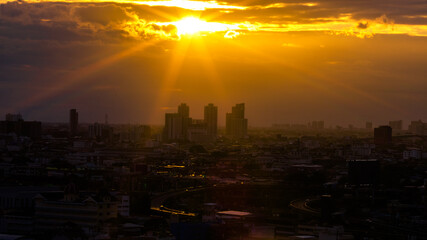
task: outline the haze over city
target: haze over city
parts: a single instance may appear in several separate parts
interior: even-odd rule
[[[417,0],[153,0],[0,0],[0,240],[361,240],[427,240],[427,0]]]
[[[352,124],[362,126],[366,120],[378,125],[385,124],[391,119],[405,119],[405,126],[410,120],[427,118],[427,113],[421,110],[427,101],[426,88],[427,43],[426,3],[422,1],[295,1],[161,1],[17,1],[1,0],[0,15],[0,86],[0,113],[21,113],[26,119],[53,122],[67,122],[67,109],[78,108],[82,115],[81,122],[101,121],[107,112],[111,122],[161,124],[165,112],[173,112],[181,101],[189,104],[194,117],[201,117],[203,106],[211,102],[219,106],[219,125],[225,125],[225,113],[234,103],[245,102],[250,126],[269,126],[275,123],[307,122],[313,120],[324,120],[332,126]]]

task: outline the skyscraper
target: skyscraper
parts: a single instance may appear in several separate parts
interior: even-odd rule
[[[178,113],[181,117],[188,118],[189,118],[189,106],[187,104],[183,103],[181,103],[178,107]]]
[[[393,130],[397,130],[399,131],[403,129],[403,121],[401,120],[397,120],[395,121],[389,121],[389,125]]]
[[[186,103],[181,103],[178,107],[178,116],[182,118],[181,121],[182,122],[181,127],[181,139],[187,139],[188,129],[191,124],[192,120],[189,116],[190,116],[189,113],[190,112],[189,107]]]
[[[226,114],[226,134],[232,137],[239,138],[245,137],[247,134],[248,120],[244,118],[245,107],[244,103],[240,103],[242,104],[237,104],[233,107],[232,108],[232,112]]]
[[[71,108],[69,117],[70,131],[70,136],[75,136],[77,135],[78,127],[78,113],[76,109],[72,109]]]
[[[178,107],[178,112],[176,113],[166,113],[165,116],[165,126],[163,134],[163,139],[168,141],[169,140],[185,140],[187,137],[188,128],[191,123],[191,118],[189,118],[189,107],[186,103],[181,103]]]
[[[427,123],[425,123],[420,120],[416,121],[411,121],[410,125],[408,127],[408,131],[412,133],[412,134],[419,135],[426,135],[427,133]]]
[[[29,137],[33,139],[39,139],[41,136],[41,122],[33,121],[24,121],[24,120],[20,114],[12,114],[8,113],[7,115],[6,113],[5,121],[0,121],[0,134],[8,134],[13,133],[19,136],[25,136]]]
[[[392,128],[389,126],[379,126],[379,127],[374,129],[374,143],[377,145],[386,145],[391,143],[392,141]]]
[[[183,130],[183,117],[181,117],[179,113],[166,113],[165,116],[165,126],[163,136],[164,140],[176,140],[183,139],[183,134],[182,136]]]
[[[204,107],[204,120],[206,124],[207,132],[209,138],[214,139],[217,137],[217,118],[218,108],[211,103]]]

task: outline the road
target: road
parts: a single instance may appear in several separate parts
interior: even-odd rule
[[[183,211],[179,210],[171,209],[163,206],[163,202],[167,200],[168,198],[191,192],[194,192],[203,190],[214,187],[214,186],[203,187],[201,186],[199,187],[193,188],[189,188],[172,191],[154,197],[151,201],[151,209],[155,211],[159,211],[174,214],[176,214],[188,216],[193,216],[197,215],[193,213],[187,213]]]
[[[290,206],[296,209],[309,213],[309,214],[318,215],[320,214],[320,211],[318,211],[308,206],[307,203],[308,201],[309,203],[310,199],[297,199],[299,200],[295,200],[290,203]]]

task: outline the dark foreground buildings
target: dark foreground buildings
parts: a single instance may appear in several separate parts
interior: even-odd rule
[[[20,114],[7,114],[5,118],[7,120],[3,121],[0,121],[0,134],[10,134],[12,133],[17,135],[18,136],[22,136],[29,137],[33,139],[39,139],[41,136],[41,122],[35,121],[24,121],[21,116]]]
[[[374,140],[375,144],[380,145],[384,145],[391,144],[392,140],[392,128],[389,126],[381,126],[379,127],[374,129]]]
[[[76,109],[71,109],[70,112],[69,116],[70,134],[71,137],[76,136],[78,132],[78,113]]]

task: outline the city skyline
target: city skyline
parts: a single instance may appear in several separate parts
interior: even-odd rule
[[[34,0],[0,0],[0,239],[53,240],[118,240],[141,239],[166,240],[308,239],[373,240],[427,239],[427,93],[427,0],[392,1],[388,0]]]
[[[178,111],[174,113],[165,113],[165,122],[163,130],[162,139],[164,141],[173,141],[180,140],[178,141],[186,140],[190,141],[211,142],[215,141],[217,139],[218,127],[218,118],[217,107],[211,103],[210,103],[204,107],[204,115],[203,119],[195,119],[190,116],[190,107],[185,103],[181,103],[178,107]]]
[[[354,122],[333,124],[333,122],[325,122],[324,120],[314,119],[308,119],[298,122],[287,121],[285,122],[274,122],[268,125],[252,125],[248,124],[248,127],[273,127],[283,125],[293,125],[298,124],[305,125],[314,129],[334,128],[339,127],[345,128],[350,126],[355,128],[364,129],[372,129],[373,127],[390,126],[397,130],[408,130],[412,122],[422,122],[426,120],[422,119],[412,119],[406,120],[395,118],[387,120],[381,122],[365,121],[358,122],[354,126]],[[175,107],[175,112],[172,106],[167,110],[166,114],[176,113],[180,115],[180,111],[184,111],[186,116],[190,116],[189,109],[182,109],[182,107],[189,108],[188,104],[182,103],[179,106]],[[119,122],[113,122],[110,124],[142,124],[156,126],[164,125],[164,118],[161,123],[149,123],[137,121]],[[82,124],[90,124],[94,123],[101,124],[104,122],[108,126],[108,114],[104,114],[104,119],[86,120],[81,121]],[[15,121],[23,118],[21,113],[6,113],[4,119],[8,121]],[[230,111],[224,110],[222,115],[225,116],[217,119],[217,127],[226,128],[226,115]],[[70,124],[71,120],[71,111],[78,111],[74,108],[69,110],[68,115],[67,114],[68,119],[55,122],[41,121],[47,123],[66,123]],[[209,103],[202,111],[202,117],[200,114],[196,114],[195,119],[206,119],[206,108],[213,103]],[[25,120],[36,121],[40,121],[40,119],[31,119],[25,118]],[[214,106],[218,112],[218,106],[213,105]],[[76,112],[78,120],[78,112]],[[233,109],[236,106],[232,106]],[[216,114],[220,116],[220,113]]]
[[[269,1],[164,1],[114,2],[76,0],[63,2],[1,0],[0,20],[2,49],[0,53],[0,114],[20,112],[25,119],[49,122],[63,121],[67,118],[62,109],[78,108],[84,117],[80,120],[87,122],[100,121],[107,112],[112,123],[140,122],[150,124],[161,124],[164,113],[183,101],[195,108],[194,117],[203,117],[203,102],[215,102],[221,117],[236,102],[246,102],[247,116],[252,126],[267,126],[274,123],[299,122],[321,119],[334,125],[362,125],[366,121],[384,124],[391,119],[402,119],[406,122],[416,119],[427,119],[427,112],[423,110],[427,97],[423,90],[427,88],[426,76],[427,54],[425,12],[426,4],[415,0],[401,2],[380,0],[375,3],[327,0],[294,2],[285,0]]]
[[[309,117],[293,116],[289,115],[280,117],[275,120],[269,117],[268,120],[261,121],[259,120],[265,112],[269,112],[269,110],[265,111],[252,111],[251,107],[249,104],[247,115],[252,120],[249,125],[253,127],[268,127],[277,124],[304,124],[312,122],[312,121],[321,120],[325,122],[325,127],[346,126],[350,124],[364,129],[366,122],[372,122],[373,126],[387,125],[391,122],[398,121],[402,121],[402,127],[407,128],[411,121],[427,121],[427,117],[411,118],[406,116],[390,114],[390,118],[382,116],[379,118],[362,118],[344,119],[339,116],[318,117]],[[140,117],[124,117],[123,114],[115,115],[111,114],[107,109],[97,109],[97,111],[89,110],[85,111],[81,109],[86,109],[84,105],[80,105],[81,108],[79,108],[71,104],[69,108],[77,108],[82,113],[81,120],[82,123],[92,123],[96,122],[100,123],[105,122],[105,114],[109,114],[109,121],[114,124],[129,124],[127,123],[138,124],[162,125],[163,121],[162,117],[164,113],[171,113],[178,110],[178,107],[165,107],[164,106],[154,122],[152,117],[147,118],[150,114],[143,114],[144,110],[138,113],[144,115]],[[59,112],[51,115],[43,115],[39,112],[33,112],[29,115],[19,111],[15,112],[6,111],[0,113],[3,115],[10,114],[21,114],[25,119],[33,121],[38,121],[54,123],[65,123],[69,121],[69,115],[66,109],[58,109]],[[203,118],[203,104],[199,103],[196,103],[192,106],[202,106],[200,107],[194,107],[192,114],[197,118]],[[225,115],[228,111],[225,107],[219,105],[218,112],[219,116]],[[218,118],[218,126],[225,127],[226,123],[225,118]],[[231,109],[232,103],[224,105]]]

